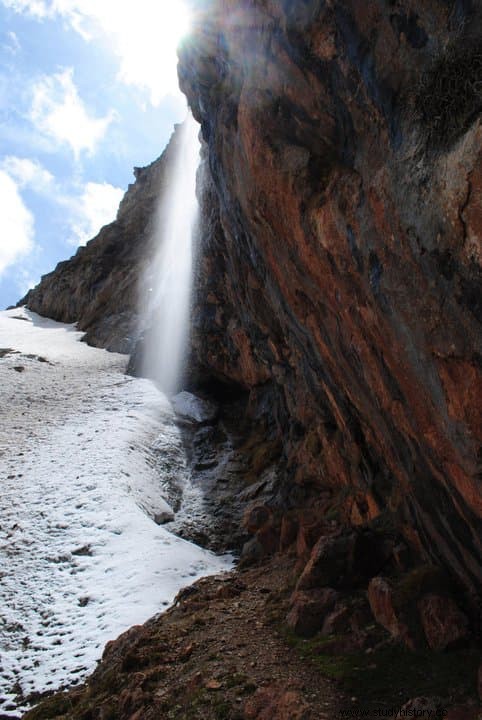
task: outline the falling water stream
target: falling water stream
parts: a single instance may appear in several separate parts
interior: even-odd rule
[[[181,128],[177,153],[169,174],[170,186],[161,201],[155,230],[157,251],[144,280],[148,292],[145,304],[145,325],[148,329],[145,338],[142,366],[143,375],[154,379],[166,395],[171,395],[176,391],[183,366],[183,359],[187,336],[189,313],[195,229],[198,215],[198,205],[196,195],[196,175],[199,162],[200,145],[198,138],[199,126],[190,113]]]

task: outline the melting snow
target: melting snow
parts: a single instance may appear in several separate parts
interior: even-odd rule
[[[230,558],[220,558],[172,535],[152,519],[172,511],[161,496],[163,481],[159,476],[156,454],[167,472],[181,483],[185,481],[182,446],[169,403],[149,381],[124,376],[126,357],[80,344],[81,334],[73,327],[45,319],[23,308],[0,313],[0,715],[18,717],[22,707],[18,697],[79,682],[95,665],[106,642],[134,624],[141,623],[170,603],[179,589],[202,575],[222,571],[230,565]]]

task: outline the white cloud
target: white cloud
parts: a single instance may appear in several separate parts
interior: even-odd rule
[[[119,59],[120,66],[119,77],[123,83],[139,87],[148,92],[152,104],[157,105],[168,94],[179,94],[177,78],[177,63],[176,48],[179,41],[189,28],[189,16],[184,0],[139,0],[135,2],[114,0],[3,0],[4,4],[19,12],[26,13],[39,19],[61,17],[86,40],[102,38],[107,39]]]
[[[10,196],[15,188],[16,208],[21,203],[20,190],[27,188],[45,197],[62,209],[64,226],[70,234],[68,241],[73,246],[82,245],[97,234],[102,226],[111,222],[115,219],[119,204],[125,191],[106,182],[90,182],[80,185],[76,182],[67,187],[57,182],[52,174],[35,160],[13,156],[6,156],[0,163],[0,172],[4,180],[5,186],[10,188]],[[10,204],[8,194],[4,198],[0,195],[0,203],[8,208]]]
[[[101,227],[111,222],[115,219],[119,204],[124,194],[123,190],[106,183],[88,182],[85,186],[83,192],[79,198],[69,201],[74,218],[71,222],[71,228],[72,236],[70,240],[72,245],[83,245],[97,234]]]
[[[45,17],[48,13],[47,3],[42,0],[3,0],[3,4],[7,7],[13,9],[18,12],[25,12],[35,17],[41,18]]]
[[[4,171],[0,169],[0,204],[2,208],[0,215],[0,275],[8,267],[27,254],[33,249],[34,221],[32,214],[24,204],[15,181]]]
[[[17,55],[20,50],[21,50],[21,46],[17,36],[15,32],[11,31],[6,33],[7,41],[3,45],[3,49],[8,53],[12,55]]]
[[[79,95],[73,79],[73,70],[70,68],[50,76],[44,76],[33,86],[33,99],[30,111],[29,118],[40,131],[58,142],[68,144],[77,159],[84,150],[92,155],[96,146],[104,136],[115,115],[111,112],[107,117],[99,118],[89,115]]]
[[[21,158],[14,156],[6,156],[0,164],[0,169],[9,174],[12,179],[16,182],[19,188],[29,187],[40,194],[49,193],[52,191],[54,184],[54,178],[52,174],[36,161],[26,158]]]

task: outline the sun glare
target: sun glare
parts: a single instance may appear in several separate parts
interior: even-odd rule
[[[119,58],[120,66],[119,77],[124,83],[142,87],[149,92],[152,104],[157,105],[166,94],[178,94],[176,49],[180,41],[190,30],[190,15],[187,5],[181,0],[160,1],[156,0],[139,0],[120,3],[118,0],[64,0],[72,25],[86,38],[91,40],[101,32],[109,41],[113,51]]]

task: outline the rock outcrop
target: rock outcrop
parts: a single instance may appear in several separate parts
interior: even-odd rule
[[[80,247],[73,258],[58,264],[54,271],[44,276],[38,286],[28,292],[18,305],[26,305],[33,311],[61,322],[71,323],[78,322],[78,328],[86,332],[85,339],[89,344],[119,352],[130,353],[136,343],[138,330],[139,279],[152,254],[154,240],[153,231],[158,209],[159,199],[169,179],[169,168],[178,143],[178,133],[174,132],[169,144],[161,156],[147,167],[134,169],[135,182],[130,185],[119,207],[116,220],[100,230],[99,234],[84,247]]]
[[[204,138],[203,234],[193,326],[193,377],[200,386],[238,388],[247,394],[247,414],[265,413],[281,442],[284,472],[272,504],[280,522],[307,506],[322,515],[320,497],[333,499],[325,510],[339,522],[354,525],[380,523],[401,534],[415,557],[446,567],[471,599],[480,591],[482,576],[480,453],[481,428],[481,310],[480,299],[482,152],[480,39],[482,11],[479,3],[439,0],[360,3],[356,0],[304,1],[216,0],[194,4],[198,12],[195,30],[180,52],[180,81]]]

